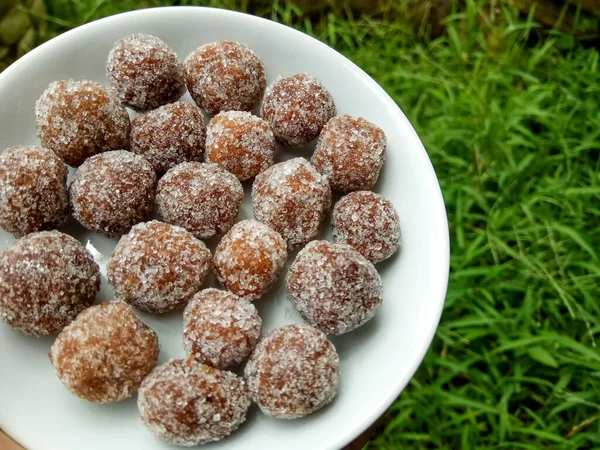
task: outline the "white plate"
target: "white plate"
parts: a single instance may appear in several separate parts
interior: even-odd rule
[[[335,51],[307,35],[270,21],[243,14],[214,9],[174,7],[138,11],[108,18],[80,27],[56,38],[29,53],[0,75],[0,148],[23,144],[40,145],[35,133],[34,103],[51,81],[62,79],[90,79],[106,84],[105,63],[109,50],[117,39],[134,32],[150,33],[166,41],[183,59],[199,45],[225,38],[247,43],[264,62],[269,83],[278,76],[299,72],[309,72],[320,79],[333,95],[339,112],[362,116],[382,127],[388,136],[387,158],[377,190],[393,202],[400,215],[404,239],[401,252],[378,266],[384,282],[384,304],[373,320],[358,330],[332,339],[340,353],[342,377],[339,394],[331,405],[305,419],[290,421],[276,420],[263,415],[253,405],[246,423],[234,435],[207,448],[234,449],[339,449],[356,437],[385,411],[412,377],[431,342],[443,307],[449,268],[449,244],[447,223],[442,196],[433,168],[417,135],[404,115],[382,88],[354,64]],[[151,450],[170,448],[153,437],[141,423],[134,398],[112,405],[91,404],[70,394],[56,377],[47,356],[52,339],[26,337],[0,322],[0,427],[29,450],[104,450],[108,449]],[[159,333],[161,346],[160,361],[184,356],[181,341],[181,311],[164,316],[139,315]],[[285,288],[280,282],[269,295],[258,303],[265,330],[301,321],[285,297]],[[105,266],[116,242],[84,230],[72,222],[64,228],[93,250],[103,274],[103,287],[98,301],[111,300],[112,292],[106,281]],[[285,159],[293,155],[310,156],[310,150],[281,151],[278,158]],[[247,190],[241,218],[252,217],[252,212]],[[0,232],[0,249],[14,241],[10,235]]]

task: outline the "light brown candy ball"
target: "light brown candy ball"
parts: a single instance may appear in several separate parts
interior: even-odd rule
[[[317,78],[304,73],[299,73],[281,78],[268,87],[261,108],[261,116],[269,123],[278,142],[288,146],[296,147],[303,146],[317,137],[323,127],[336,113],[336,107],[332,96]]]
[[[245,377],[253,399],[265,414],[278,418],[291,419],[303,417],[314,412],[331,402],[337,393],[339,381],[339,357],[334,346],[322,332],[308,325],[299,324],[285,326],[271,331],[264,336],[257,346],[245,368]]]
[[[66,183],[68,171],[67,167],[61,159],[53,152],[47,149],[29,146],[20,146],[7,149],[0,156],[0,227],[18,237],[31,232],[54,229],[61,225],[67,218],[69,210]]]
[[[240,181],[233,175],[218,165],[193,162],[186,162],[171,169],[159,180],[156,200],[159,214],[166,222],[183,227],[197,237],[201,239],[209,238],[227,231],[233,226],[238,215],[244,193]]]
[[[234,110],[249,111],[257,106],[265,91],[266,83],[264,68],[259,58],[246,45],[229,40],[219,40],[200,47],[188,56],[185,62],[185,78],[188,89],[195,102],[203,109],[212,114],[216,114],[222,111]]]
[[[200,291],[210,268],[211,255],[205,244],[183,228],[156,221],[135,225],[128,234],[121,238],[107,266],[107,275],[117,297],[143,310],[154,313],[162,313],[178,308],[183,308],[196,292]]]
[[[185,92],[185,84],[183,72],[183,65],[178,59],[177,55],[167,44],[157,37],[147,34],[133,34],[118,40],[110,51],[107,62],[107,77],[111,86],[123,104],[139,112],[147,111],[168,103],[177,101]]]
[[[399,216],[392,203],[379,194],[369,191],[357,191],[346,195],[337,202],[332,212],[332,226],[334,241],[341,243],[349,244],[371,262],[376,263],[386,259],[396,252],[401,243],[401,232]]]
[[[77,171],[69,188],[70,201],[75,219],[86,228],[110,236],[126,233],[134,225],[147,219],[152,210],[153,206],[156,182],[156,174],[152,166],[147,160],[140,156],[127,151],[122,150],[108,152],[89,158]]]
[[[217,115],[210,121],[207,132],[206,153],[206,162],[216,163],[235,175],[241,181],[248,180],[274,164],[275,140],[268,123],[262,119],[248,112],[238,111],[227,111]]]
[[[280,234],[287,243],[288,250],[294,250],[314,238],[318,233],[320,225],[324,219],[331,204],[331,190],[325,177],[318,173],[310,163],[302,158],[296,158],[276,164],[258,175],[255,180],[252,187],[252,201],[255,219],[268,225]]]
[[[368,321],[373,317],[381,305],[383,291],[381,278],[372,263],[348,245],[314,240],[299,252],[287,275],[287,287],[290,300],[304,320],[327,334],[342,334],[354,330]]]
[[[100,275],[99,268],[92,256],[78,240],[57,231],[45,231],[30,234],[16,241],[0,254],[0,318],[14,328],[26,334],[39,335],[47,335],[57,333],[68,324],[83,310],[93,303],[100,288]]]
[[[362,118],[356,118],[349,115],[341,115],[333,118],[326,124],[321,133],[311,161],[320,173],[327,177],[332,189],[344,192],[372,189],[378,179],[380,170],[385,160],[386,137],[382,129]]]
[[[147,113],[135,117],[131,124],[131,147],[132,151],[146,158],[158,173],[163,173],[178,164],[188,161],[201,161],[204,152],[206,135],[206,129],[201,111],[193,104],[178,102],[165,105]]]
[[[273,285],[286,262],[287,256],[287,246],[281,235],[267,225],[254,220],[244,220],[234,225],[222,239],[216,249],[214,259],[215,271],[218,279],[228,290],[241,297],[251,301],[259,298]]]
[[[219,369],[227,369],[246,361],[258,341],[261,330],[261,319],[255,307],[247,300],[242,299],[232,293],[210,288],[196,294],[185,308],[184,315],[184,347],[188,355],[203,363]]]
[[[123,302],[106,302],[87,309],[77,316],[75,320],[60,333],[50,350],[50,359],[59,378],[71,393],[88,401],[101,403],[118,402],[131,396],[139,387],[143,379],[154,367],[159,353],[158,338],[155,332],[136,317],[131,307]]]
[[[101,85],[93,81],[84,81],[65,80],[52,82],[36,103],[35,109],[37,133],[43,146],[52,150],[70,166],[78,167],[90,156],[106,151],[127,148],[129,144],[130,123],[128,113],[115,96]]]
[[[172,360],[155,368],[143,382],[138,394],[138,406],[143,422],[154,435],[169,444],[188,447],[220,440],[234,432],[245,420],[250,400],[244,380],[230,372],[219,370],[190,359],[186,360]]]

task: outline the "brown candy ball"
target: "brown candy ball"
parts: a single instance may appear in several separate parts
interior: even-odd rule
[[[248,301],[240,298],[230,292],[210,288],[197,293],[186,307],[184,313],[184,347],[188,355],[205,364],[221,369],[225,369],[238,365],[246,360],[254,348],[259,338],[261,330],[261,320],[255,307]]]
[[[371,262],[376,263],[384,260],[396,252],[401,243],[401,232],[399,216],[392,203],[379,194],[368,191],[357,191],[342,197],[336,204],[333,210],[332,219],[333,236],[335,241],[350,245]]]
[[[220,40],[202,46],[188,56],[185,62],[185,78],[188,90],[196,103],[203,109],[212,114],[216,114],[222,111],[235,110],[249,111],[257,106],[265,91],[266,81],[264,69],[260,60],[253,51],[243,44],[228,40]]]
[[[337,393],[339,380],[339,357],[334,346],[321,331],[304,324],[285,326],[271,331],[264,336],[257,346],[245,368],[245,376],[251,395],[264,413],[276,418],[291,419],[303,417],[321,408],[331,402]]]
[[[177,101],[185,92],[185,84],[183,72],[183,65],[178,59],[177,55],[167,44],[157,37],[147,34],[133,34],[117,41],[109,54],[107,62],[107,76],[111,86],[123,104],[139,112],[147,111],[168,103]]]
[[[206,129],[201,111],[193,104],[178,102],[163,106],[153,111],[138,116],[131,122],[131,150],[147,159],[158,173],[162,173],[178,164],[188,161],[201,161],[205,147]]]
[[[250,179],[274,164],[275,139],[268,123],[262,119],[248,112],[236,111],[227,111],[216,115],[209,124],[207,132],[206,153],[206,162],[216,163],[235,175],[241,181]]]
[[[358,190],[369,190],[375,185],[378,179],[380,170],[385,160],[386,137],[382,129],[362,118],[356,118],[349,115],[342,115],[331,119],[324,127],[319,137],[316,148],[311,161],[320,173],[324,174],[328,179],[332,188],[342,192],[348,192]]]
[[[302,158],[295,158],[284,162],[276,164],[257,176],[252,187],[252,201],[255,219],[268,225],[280,234],[287,243],[288,250],[293,250],[303,245],[318,234],[320,224],[324,219],[331,204],[331,190],[325,177],[318,173],[310,163]]]
[[[128,113],[115,96],[97,82],[68,80],[52,82],[37,102],[35,110],[38,136],[43,146],[52,150],[70,166],[78,167],[90,156],[106,151],[127,148],[129,143],[130,123]]]
[[[201,289],[210,267],[211,255],[205,244],[183,228],[156,221],[134,225],[129,233],[121,238],[107,267],[107,275],[117,297],[143,310],[154,313],[162,313],[178,308],[183,308],[195,293]]]
[[[101,403],[118,402],[131,396],[139,387],[143,379],[152,369],[156,363],[159,351],[158,338],[155,332],[136,317],[131,307],[123,302],[106,302],[86,309],[79,316],[59,334],[50,351],[50,359],[59,378],[71,393],[88,401]]]
[[[26,334],[39,335],[47,335],[57,333],[75,318],[77,314],[92,304],[100,288],[100,275],[99,268],[92,256],[78,240],[57,231],[45,231],[29,234],[12,244],[0,254],[0,318],[14,328]]]
[[[215,271],[218,279],[227,289],[240,297],[250,300],[254,300],[261,297],[274,283],[286,262],[287,256],[286,243],[279,233],[263,223],[253,220],[247,220],[236,223],[221,240],[215,252],[214,261]]]
[[[155,368],[143,382],[138,394],[138,406],[143,422],[155,436],[169,444],[184,446],[193,446],[220,440],[235,431],[245,420],[250,401],[247,389],[243,379],[230,372],[219,370],[190,359],[188,361],[172,360]]]
[[[31,232],[53,229],[61,225],[66,219],[68,215],[68,198],[66,184],[68,170],[63,161],[50,150],[42,148],[27,146],[20,146],[7,149],[0,156],[0,227],[18,237]]]
[[[156,181],[156,174],[151,164],[144,157],[122,150],[108,152],[89,158],[77,171],[69,188],[70,200],[74,216],[85,228],[111,236],[126,233],[134,224],[144,221],[152,211],[153,205]]]
[[[304,320],[327,334],[342,334],[353,330],[365,323],[373,317],[381,305],[383,291],[381,278],[372,263],[351,247],[347,245],[322,241],[313,241],[299,252],[287,275],[287,287],[290,299]]]
[[[205,164],[194,162],[186,162],[171,169],[159,180],[156,200],[159,214],[166,222],[183,227],[197,237],[202,239],[211,237],[228,231],[233,225],[238,215],[244,193],[242,185],[236,177],[216,164]]]
[[[261,115],[270,124],[277,141],[287,146],[298,147],[306,144],[316,138],[325,124],[336,114],[336,107],[332,96],[317,78],[304,73],[300,73],[280,78],[267,89],[261,108]]]

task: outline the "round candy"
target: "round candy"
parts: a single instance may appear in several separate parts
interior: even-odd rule
[[[244,193],[242,185],[236,177],[216,164],[206,164],[194,162],[186,162],[171,169],[159,180],[156,200],[159,214],[166,222],[183,227],[189,231],[195,236],[202,239],[226,232],[232,227],[238,215]]]
[[[210,267],[211,255],[205,244],[183,228],[156,221],[134,225],[129,233],[121,238],[107,266],[107,275],[117,297],[143,310],[154,313],[162,313],[185,306],[194,294],[201,289]]]
[[[261,330],[261,320],[255,307],[249,301],[240,298],[230,292],[210,288],[200,292],[195,295],[186,307],[184,313],[184,347],[188,355],[205,364],[221,369],[225,369],[238,365],[246,360],[254,348],[259,338]]]
[[[235,110],[249,111],[258,104],[264,93],[266,85],[266,80],[263,66],[256,54],[245,45],[229,40],[220,40],[202,46],[188,56],[185,62],[185,78],[188,90],[196,103],[203,109],[212,114],[216,114],[222,111]]]
[[[314,77],[304,73],[300,73],[281,78],[267,89],[261,108],[261,115],[270,124],[276,140],[284,145],[296,147],[304,145],[316,138],[325,124],[337,113],[333,98],[319,80]]]
[[[268,123],[262,119],[248,112],[236,111],[227,111],[217,115],[210,121],[207,132],[206,153],[206,161],[218,164],[236,176],[241,181],[249,179],[263,171],[274,163],[275,139]]]
[[[138,406],[143,422],[155,436],[169,444],[184,446],[193,446],[220,440],[235,431],[245,420],[250,401],[247,389],[243,379],[230,372],[219,370],[190,359],[188,361],[172,360],[155,368],[143,382],[138,394]]]
[[[122,150],[107,152],[90,158],[78,169],[69,188],[70,200],[74,216],[85,228],[111,236],[126,233],[134,224],[144,221],[152,211],[153,205],[156,181],[156,174],[151,164],[144,158],[127,151]]]
[[[252,187],[252,201],[255,219],[268,225],[280,234],[287,243],[288,250],[293,250],[303,245],[318,234],[320,224],[324,219],[331,204],[331,191],[326,178],[319,174],[309,162],[302,158],[295,158],[290,160],[276,164],[257,176]]]
[[[250,393],[263,412],[276,418],[291,419],[303,417],[321,408],[331,402],[337,393],[339,380],[339,357],[334,346],[321,331],[304,324],[286,326],[273,330],[266,334],[256,347],[245,368],[245,376]]]
[[[117,94],[122,103],[139,112],[151,110],[165,104],[177,101],[185,92],[185,84],[183,72],[183,66],[176,54],[167,44],[157,37],[147,34],[132,34],[117,41],[109,54],[107,62],[107,77],[112,88]]]
[[[399,216],[392,203],[379,194],[368,191],[357,191],[346,195],[337,202],[333,210],[332,219],[333,236],[335,241],[350,245],[371,262],[376,263],[384,260],[396,252],[401,243],[401,233]]]
[[[27,146],[20,146],[7,149],[0,156],[0,227],[18,237],[31,232],[53,229],[61,225],[66,219],[68,215],[68,198],[66,184],[68,170],[63,161],[50,150],[42,148]]]
[[[57,333],[74,319],[78,313],[93,303],[100,288],[100,275],[99,268],[92,256],[81,243],[72,237],[57,231],[44,231],[30,234],[12,244],[0,254],[0,318],[14,328],[26,334],[39,335],[47,335]]]
[[[126,110],[114,95],[95,81],[53,81],[35,104],[37,133],[43,146],[52,150],[70,166],[78,167],[90,156],[106,151],[127,148],[129,143],[130,121]]]
[[[187,103],[178,102],[165,105],[153,111],[138,116],[131,122],[131,150],[144,157],[150,162],[157,172],[162,173],[180,163],[188,161],[201,161],[205,146],[206,132],[203,115],[197,106]]]
[[[131,306],[123,302],[106,302],[86,309],[79,316],[59,334],[50,351],[50,359],[59,378],[71,393],[88,401],[101,403],[118,402],[131,396],[139,387],[143,379],[152,369],[156,363],[159,351],[158,338],[155,332],[136,317]]]
[[[341,334],[351,331],[364,324],[374,316],[382,302],[382,281],[373,264],[348,245],[315,240],[299,252],[288,273],[287,280],[287,287],[290,299],[304,320],[327,334]]]
[[[377,182],[380,170],[385,159],[386,137],[382,129],[362,118],[356,118],[349,115],[341,115],[333,118],[326,124],[321,133],[311,161],[320,173],[326,175],[333,189],[343,192],[371,189]]]
[[[254,220],[245,220],[234,225],[222,239],[216,249],[214,259],[215,271],[218,279],[227,289],[240,297],[250,300],[254,300],[261,297],[274,283],[286,262],[287,256],[286,244],[281,235],[267,225]]]

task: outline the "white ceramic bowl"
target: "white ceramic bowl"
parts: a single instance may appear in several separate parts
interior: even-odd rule
[[[23,144],[39,145],[35,130],[34,103],[51,81],[63,79],[90,79],[106,84],[105,63],[109,50],[117,39],[134,32],[150,33],[165,40],[183,59],[198,46],[219,39],[227,38],[246,43],[263,60],[269,83],[278,76],[306,71],[319,78],[333,95],[339,112],[362,116],[383,128],[388,136],[387,158],[376,190],[392,201],[400,215],[404,240],[401,252],[378,266],[384,282],[384,304],[372,321],[355,331],[332,339],[340,353],[342,377],[339,394],[332,404],[305,419],[286,421],[268,418],[253,405],[246,423],[230,437],[212,446],[222,449],[339,449],[356,437],[382,414],[400,393],[414,374],[431,342],[443,308],[449,269],[449,244],[447,223],[442,196],[433,168],[417,135],[404,115],[383,89],[359,68],[340,54],[309,36],[270,21],[243,14],[213,9],[174,7],[138,11],[103,19],[68,32],[37,48],[7,69],[0,77],[0,148]],[[134,398],[112,405],[92,404],[71,395],[56,377],[47,357],[52,338],[28,338],[0,323],[0,427],[29,450],[104,450],[108,449],[149,450],[170,448],[154,438],[141,423]],[[181,311],[163,316],[139,315],[159,333],[161,347],[160,362],[184,355],[181,342]],[[286,299],[284,283],[279,283],[267,297],[258,302],[265,330],[301,320]],[[65,228],[91,249],[102,269],[103,287],[98,301],[110,300],[113,294],[105,278],[105,266],[116,242],[87,231],[71,221]],[[310,148],[303,150],[280,150],[279,159],[310,154]],[[240,218],[252,217],[252,211],[247,194]],[[0,249],[14,241],[9,234],[0,231]]]

